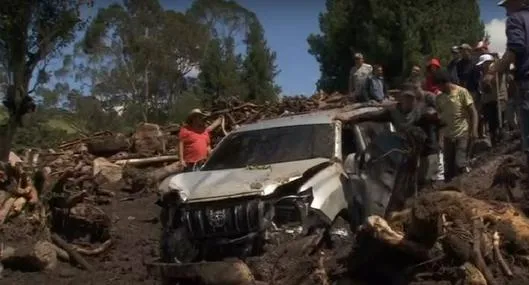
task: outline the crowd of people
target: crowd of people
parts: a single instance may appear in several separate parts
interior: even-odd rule
[[[452,59],[445,67],[438,58],[433,58],[425,64],[425,70],[419,65],[412,66],[409,76],[396,96],[397,104],[391,105],[383,111],[356,118],[356,120],[385,120],[393,122],[396,128],[412,125],[419,127],[426,133],[427,139],[420,164],[420,183],[425,184],[440,180],[449,181],[460,174],[469,171],[469,160],[472,155],[472,148],[476,140],[488,137],[493,147],[502,141],[506,132],[514,130],[517,125],[513,98],[515,98],[514,68],[506,72],[495,72],[493,80],[485,80],[492,64],[499,61],[498,55],[490,52],[486,41],[480,41],[473,47],[466,43],[451,47]],[[356,102],[369,101],[382,102],[389,99],[382,66],[372,66],[366,63],[361,52],[354,55],[355,64],[351,70],[349,80],[349,92],[352,100]]]

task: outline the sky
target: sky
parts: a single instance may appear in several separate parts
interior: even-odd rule
[[[308,53],[308,44],[306,40],[309,34],[319,32],[318,16],[325,8],[325,0],[237,0],[242,6],[256,13],[264,28],[266,38],[271,49],[275,51],[277,55],[276,62],[280,70],[275,82],[282,87],[283,94],[290,95],[302,94],[309,95],[315,92],[315,84],[320,75],[319,66],[314,57]],[[505,11],[496,5],[498,0],[480,0],[481,16],[487,31],[491,38],[491,51],[503,53],[505,46]],[[191,5],[192,0],[160,0],[165,8],[184,11]],[[106,0],[95,0],[96,6],[100,6],[110,2]],[[91,12],[95,12],[95,7]]]

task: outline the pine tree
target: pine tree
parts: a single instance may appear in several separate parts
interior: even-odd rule
[[[248,32],[245,41],[247,47],[246,56],[243,65],[244,71],[243,80],[247,88],[248,100],[259,102],[273,101],[277,100],[281,88],[274,84],[274,78],[278,75],[277,67],[275,63],[276,58],[276,54],[267,46],[267,42],[264,37],[264,30],[259,21],[255,20],[250,23]]]
[[[220,96],[221,90],[220,79],[221,67],[223,63],[222,60],[222,50],[221,41],[218,39],[213,39],[208,43],[206,54],[200,64],[200,72],[198,78],[199,82],[199,86],[203,97],[204,103],[208,104]]]

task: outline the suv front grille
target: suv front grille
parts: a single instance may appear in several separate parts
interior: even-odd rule
[[[199,207],[195,206],[191,208],[184,209],[182,215],[182,220],[192,238],[225,237],[238,236],[261,230],[263,225],[264,206],[264,202],[259,200],[251,200],[249,201],[238,201],[237,203],[229,204],[224,203],[220,205],[203,205]]]

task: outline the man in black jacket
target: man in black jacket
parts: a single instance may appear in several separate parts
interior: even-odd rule
[[[447,66],[447,70],[450,74],[453,83],[456,84],[460,84],[459,81],[458,73],[457,69],[457,65],[461,58],[460,51],[460,47],[458,46],[453,46],[451,49],[452,59]]]

